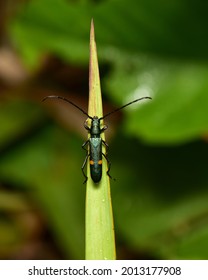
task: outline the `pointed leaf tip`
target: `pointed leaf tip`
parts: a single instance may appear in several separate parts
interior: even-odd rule
[[[91,19],[91,23],[90,34],[90,42],[91,44],[94,40],[94,23],[93,19]]]

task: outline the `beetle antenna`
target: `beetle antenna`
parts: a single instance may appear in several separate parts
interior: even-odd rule
[[[118,108],[110,112],[103,116],[104,117],[99,118],[100,120],[105,118],[114,113],[132,104],[142,100],[145,99],[153,99],[150,97],[143,97],[138,99],[137,99],[126,104],[121,107]]]
[[[47,99],[51,98],[60,99],[64,101],[69,103],[78,109],[89,118],[92,119],[93,119],[92,117],[87,114],[87,112],[86,112],[81,108],[77,105],[71,101],[65,98],[65,97],[60,96],[56,96],[50,95],[52,96],[46,96],[46,97],[42,99],[42,103],[43,102]]]

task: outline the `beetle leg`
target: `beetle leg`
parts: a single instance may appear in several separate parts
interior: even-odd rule
[[[108,166],[108,168],[107,172],[106,172],[109,177],[110,178],[114,180],[116,179],[112,178],[113,177],[109,174],[111,166],[111,163],[107,157],[103,152],[102,154],[105,158],[107,162]],[[105,144],[106,144],[106,143],[105,142]]]
[[[109,146],[103,139],[102,142],[106,148],[106,155],[107,155],[109,148]]]
[[[89,140],[88,140],[82,144],[82,148],[88,152],[88,151],[85,147],[88,143],[89,145]]]
[[[91,154],[87,154],[84,161],[81,170],[82,168],[82,172],[85,178],[85,179],[83,183],[84,184],[87,182],[88,178],[85,173],[84,170],[85,166],[87,162],[87,160],[90,155]]]
[[[90,131],[91,130],[89,126],[87,124],[87,119],[84,123],[84,126],[86,130]]]
[[[87,160],[89,156],[87,148],[85,147],[88,143],[89,145],[89,140],[87,140],[87,141],[83,143],[82,147],[86,152],[86,156],[81,169],[82,169],[82,172],[85,178],[84,182],[83,183],[83,184],[86,183],[86,182],[88,178],[85,173],[84,170],[85,166],[87,162]]]
[[[105,131],[108,127],[109,126],[105,125],[101,128],[100,133],[101,133]]]

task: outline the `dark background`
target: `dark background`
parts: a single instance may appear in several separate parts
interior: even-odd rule
[[[89,31],[91,18],[94,18],[96,37],[99,59],[104,109],[105,113],[134,99],[144,96],[152,96],[153,100],[134,105],[106,119],[109,128],[105,135],[110,146],[109,157],[112,163],[111,175],[117,179],[111,183],[113,208],[118,259],[208,259],[208,173],[207,168],[208,148],[207,144],[208,134],[208,19],[207,15],[208,5],[207,1],[181,0],[128,0],[77,1],[57,0],[45,0],[17,1],[0,1],[0,259],[84,259],[84,226],[85,188],[81,171],[81,167],[85,154],[81,147],[87,136],[83,123],[86,116],[68,104],[56,100],[41,103],[43,97],[52,94],[65,96],[87,111],[88,91]]]

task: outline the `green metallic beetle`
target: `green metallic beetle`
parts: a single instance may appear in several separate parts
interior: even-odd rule
[[[85,178],[85,181],[82,183],[87,183],[86,182],[88,178],[85,173],[84,170],[86,164],[89,157],[90,169],[90,171],[91,177],[94,183],[99,183],[102,177],[102,157],[103,157],[107,160],[108,166],[107,175],[111,178],[112,178],[110,174],[109,175],[111,164],[107,157],[107,152],[109,148],[108,144],[103,140],[102,139],[100,135],[108,128],[105,124],[101,129],[101,126],[100,121],[107,117],[108,116],[134,103],[144,99],[151,99],[151,97],[143,97],[135,100],[126,104],[99,118],[96,116],[93,117],[88,115],[84,110],[75,104],[71,101],[63,97],[59,96],[47,96],[41,101],[44,101],[49,98],[52,98],[61,99],[69,103],[78,109],[83,113],[90,119],[91,119],[91,123],[90,128],[85,122],[84,126],[86,130],[90,133],[90,137],[82,146],[82,148],[86,150],[87,154],[85,158],[84,162],[82,166],[82,171]],[[106,153],[105,155],[102,151],[102,146],[103,144],[106,148]],[[89,151],[85,146],[89,145]]]

